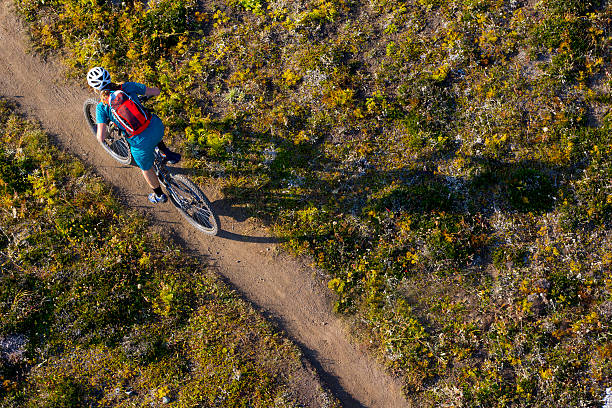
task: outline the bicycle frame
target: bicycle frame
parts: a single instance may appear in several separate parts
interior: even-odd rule
[[[168,189],[170,185],[167,180],[168,179],[167,175],[169,174],[169,170],[165,164],[165,162],[156,147],[154,154],[154,161],[153,165],[156,174],[161,184]]]

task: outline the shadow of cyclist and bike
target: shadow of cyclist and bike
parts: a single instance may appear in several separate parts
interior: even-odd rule
[[[213,210],[220,217],[230,218],[237,222],[243,222],[252,217],[251,216],[246,209],[242,208],[236,201],[230,198],[223,198],[214,201],[211,203]],[[247,243],[267,243],[272,244],[282,242],[283,239],[271,236],[251,236],[228,231],[229,230],[223,228],[223,223],[220,221],[220,229],[216,237]]]
[[[323,145],[319,142],[297,145],[291,141],[266,133],[254,133],[234,123],[223,131],[239,133],[235,148],[242,153],[231,156],[231,170],[225,169],[224,177],[254,179],[259,181],[254,185],[242,185],[226,186],[223,190],[224,198],[213,202],[213,209],[219,216],[230,217],[239,223],[255,215],[266,226],[278,221],[274,215],[280,212],[297,212],[314,206],[319,207],[341,208],[343,213],[349,213],[358,218],[372,208],[395,212],[399,211],[418,212],[443,211],[449,213],[471,214],[475,212],[488,213],[497,210],[512,212],[547,212],[558,204],[556,197],[561,186],[559,180],[578,176],[567,168],[535,160],[512,162],[486,157],[475,156],[467,159],[474,173],[470,178],[439,175],[428,161],[409,167],[385,169],[370,164],[363,159],[352,162],[341,161],[323,154]],[[317,239],[311,236],[271,237],[249,237],[222,230],[219,237],[246,242],[279,243],[290,239],[305,240]],[[259,151],[262,141],[272,147],[274,155],[271,159]],[[179,169],[190,175],[211,176],[205,169]],[[202,160],[217,162],[221,167],[229,158],[222,157],[207,157]],[[320,174],[334,174],[338,177],[316,177]],[[456,148],[450,148],[447,154],[454,156]],[[380,193],[372,192],[380,187]]]
[[[271,236],[250,236],[229,231],[223,228],[223,224],[220,217],[230,218],[239,223],[243,222],[252,217],[250,213],[244,208],[238,200],[230,198],[223,198],[211,202],[212,211],[218,216],[219,231],[216,236],[221,238],[248,243],[267,243],[271,244],[283,242],[285,239]],[[187,176],[192,176],[196,174],[195,169],[186,168],[172,167],[172,173],[177,174],[181,174]]]

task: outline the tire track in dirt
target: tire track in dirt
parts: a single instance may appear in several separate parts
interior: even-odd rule
[[[91,95],[76,84],[63,83],[61,70],[57,63],[46,62],[28,52],[27,39],[21,24],[12,12],[12,3],[8,0],[1,0],[0,8],[0,93],[18,102],[27,114],[37,119],[62,147],[79,156],[112,184],[128,205],[142,209],[151,216],[159,229],[171,234],[196,255],[206,258],[229,283],[266,315],[277,323],[301,348],[326,384],[346,407],[405,407],[409,405],[401,395],[400,383],[385,372],[364,348],[349,342],[344,322],[332,313],[330,295],[323,281],[311,267],[280,250],[266,230],[250,219],[245,219],[240,210],[232,208],[214,187],[203,188],[220,215],[222,232],[219,237],[209,237],[198,232],[179,216],[172,206],[153,207],[145,199],[149,191],[139,169],[119,165],[104,153],[87,127],[82,114],[82,102]],[[300,381],[303,394],[311,396],[310,406],[320,406],[314,380],[305,378]]]

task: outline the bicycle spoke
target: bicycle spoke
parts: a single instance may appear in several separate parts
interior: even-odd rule
[[[122,139],[114,139],[109,143],[109,147],[118,154],[123,157],[126,157],[129,149],[123,141],[122,143]]]
[[[195,191],[189,186],[177,179],[172,178],[168,190],[177,205],[186,215],[205,228],[210,229],[216,228],[216,222],[214,218],[214,215],[208,206],[200,197],[199,193]]]

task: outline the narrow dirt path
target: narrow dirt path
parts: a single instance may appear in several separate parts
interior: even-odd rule
[[[75,84],[64,84],[58,63],[47,63],[28,52],[27,39],[21,24],[12,12],[11,0],[1,0],[0,5],[0,94],[17,101],[25,112],[40,121],[46,130],[55,137],[59,145],[82,158],[115,187],[128,205],[143,208],[160,228],[172,234],[190,250],[208,259],[223,277],[244,296],[284,329],[292,340],[298,343],[327,386],[338,396],[346,407],[407,407],[407,402],[401,395],[399,382],[390,376],[361,348],[349,342],[342,320],[332,313],[329,293],[312,268],[281,251],[266,230],[227,205],[215,188],[205,188],[206,193],[221,216],[222,234],[218,237],[209,237],[199,233],[179,216],[170,204],[155,208],[146,201],[148,189],[140,172],[136,168],[119,165],[103,152],[86,126],[82,113],[82,103],[90,94]],[[302,384],[307,388],[312,384]]]

